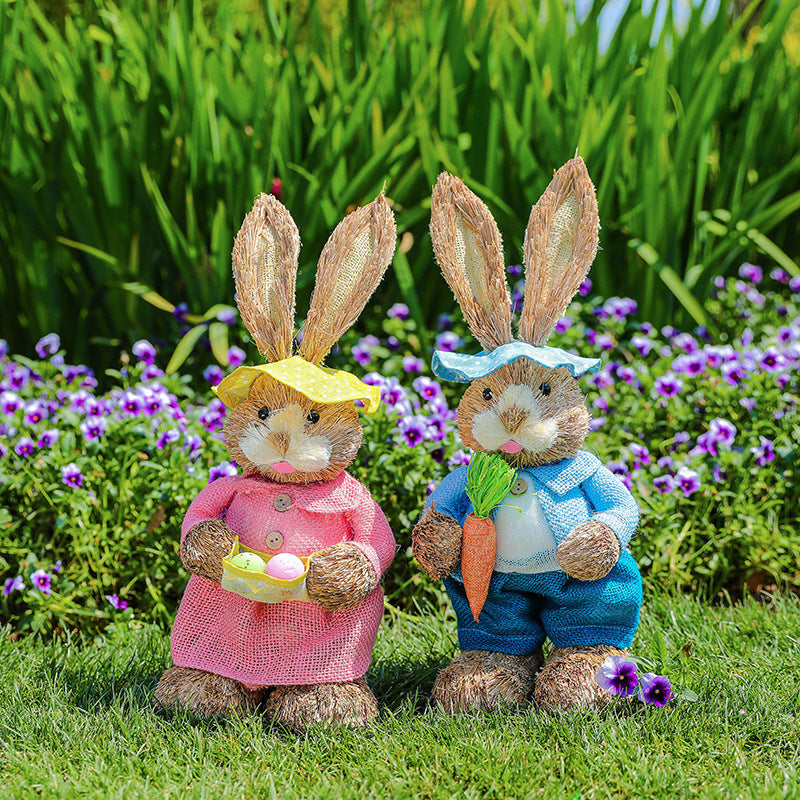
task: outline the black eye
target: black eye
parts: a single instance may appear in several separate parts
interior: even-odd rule
[[[549,384],[547,383],[542,383],[539,388],[543,396],[548,396],[551,392],[551,388]]]
[[[270,410],[268,407],[264,406],[258,410],[257,415],[261,420],[265,420],[269,416]]]
[[[483,397],[486,401],[491,401],[493,398],[493,394],[492,389],[488,387],[484,388],[482,395]]]
[[[314,424],[318,422],[320,418],[319,412],[312,410],[307,414],[307,421],[312,424]]]

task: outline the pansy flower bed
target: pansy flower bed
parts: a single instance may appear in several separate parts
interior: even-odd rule
[[[800,588],[796,533],[800,526],[800,493],[795,473],[800,427],[797,405],[800,352],[800,280],[776,269],[766,278],[758,267],[744,264],[737,279],[719,280],[706,309],[716,331],[656,328],[637,318],[636,302],[626,298],[594,299],[588,281],[558,327],[554,344],[587,356],[602,355],[604,368],[582,380],[593,419],[588,445],[632,490],[642,506],[641,527],[631,546],[648,583],[715,595],[719,590],[775,584]],[[198,366],[205,379],[165,374],[158,365],[169,358],[145,341],[137,342],[104,393],[88,366],[67,364],[55,333],[38,343],[35,360],[13,355],[0,343],[0,612],[16,629],[100,626],[120,614],[169,624],[187,577],[178,559],[179,523],[191,500],[210,479],[237,472],[220,438],[225,408],[208,390],[224,373],[215,365]],[[404,606],[430,590],[430,582],[410,563],[410,532],[427,493],[452,468],[470,459],[457,438],[455,411],[462,387],[441,384],[430,377],[429,360],[407,308],[397,302],[368,335],[351,335],[332,362],[381,387],[382,408],[364,419],[364,444],[353,470],[385,510],[402,547],[385,585],[391,601]],[[444,314],[431,338],[437,348],[473,352],[479,349],[459,324]],[[523,295],[519,268],[511,268],[514,302]],[[231,364],[257,360],[232,347]]]

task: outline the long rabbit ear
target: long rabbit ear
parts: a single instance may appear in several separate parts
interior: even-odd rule
[[[297,227],[287,209],[273,196],[261,193],[257,198],[252,209],[246,216],[234,242],[232,257],[236,302],[245,325],[250,332],[259,351],[270,362],[290,357],[292,353],[294,322],[295,288],[300,241]]]
[[[393,215],[382,193],[372,203],[353,212],[339,223],[324,247],[318,264],[316,280],[299,354],[311,363],[320,364],[333,345],[354,323],[380,282],[393,256],[396,242],[396,228]]]
[[[534,346],[542,346],[561,317],[589,271],[598,247],[599,220],[595,190],[583,160],[577,156],[560,168],[539,200],[532,209],[525,235],[524,249],[526,266],[525,278],[526,282],[525,299],[519,325],[519,337]]]
[[[441,270],[452,290],[471,331],[487,351],[512,341],[510,299],[507,286],[501,236],[495,221],[485,204],[458,179],[442,172],[433,191],[430,229],[434,251]]]

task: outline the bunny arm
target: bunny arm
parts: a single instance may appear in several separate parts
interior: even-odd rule
[[[595,510],[590,519],[576,526],[558,547],[558,561],[563,570],[571,576],[580,580],[597,580],[606,576],[617,563],[623,549],[627,546],[637,527],[639,518],[639,508],[631,494],[618,478],[602,465],[587,479],[581,483],[581,488]]]
[[[352,541],[335,544],[311,556],[306,586],[309,597],[330,612],[356,607],[375,589],[382,575],[393,559],[396,546],[388,521],[378,505],[370,496],[366,495],[356,508],[348,514],[348,522],[353,532]]]
[[[463,530],[457,520],[447,514],[438,512],[433,505],[424,514],[412,531],[412,551],[422,569],[434,580],[440,580],[448,576],[460,564]]]
[[[231,502],[236,492],[240,480],[236,477],[227,477],[218,479],[197,496],[191,504],[183,520],[180,550],[181,560],[187,570],[220,584],[222,580],[222,560],[230,551],[236,536],[235,532],[220,519]]]

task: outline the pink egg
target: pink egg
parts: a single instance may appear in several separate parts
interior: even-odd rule
[[[302,574],[306,569],[301,559],[294,555],[289,553],[279,553],[271,558],[267,563],[265,573],[274,578],[286,580],[291,580]]]

